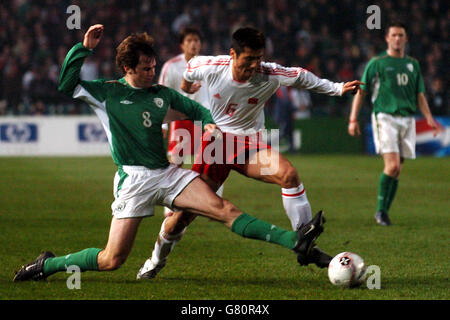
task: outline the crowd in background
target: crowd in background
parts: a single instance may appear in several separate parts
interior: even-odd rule
[[[302,66],[320,77],[339,82],[359,79],[366,64],[370,58],[386,49],[383,30],[369,30],[365,24],[370,14],[366,12],[368,5],[375,4],[381,8],[381,23],[399,19],[407,23],[409,40],[407,54],[419,60],[424,77],[427,95],[431,110],[436,115],[449,115],[447,90],[448,78],[448,58],[449,49],[448,34],[450,15],[447,0],[432,0],[365,1],[349,0],[334,1],[322,0],[267,0],[259,1],[223,0],[145,0],[141,1],[125,0],[68,1],[54,0],[11,0],[0,2],[0,115],[32,115],[85,114],[91,112],[85,103],[75,101],[60,94],[57,90],[59,72],[66,53],[76,43],[82,41],[84,33],[91,24],[100,23],[105,25],[104,35],[94,55],[88,58],[82,68],[81,78],[85,80],[100,78],[116,78],[121,76],[115,66],[115,48],[129,33],[146,31],[154,37],[156,49],[159,55],[158,74],[163,63],[180,52],[177,35],[184,26],[197,26],[203,34],[203,54],[211,55],[228,54],[232,32],[242,26],[253,26],[263,31],[267,38],[265,61],[277,62],[286,66]],[[330,97],[302,91],[296,93],[294,114],[297,118],[315,115],[345,116],[349,111],[352,97]],[[71,13],[66,13],[67,8],[74,4],[81,8],[81,29],[69,30],[65,24]]]

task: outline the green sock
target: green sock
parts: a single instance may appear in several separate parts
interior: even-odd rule
[[[389,191],[391,182],[391,180],[395,180],[395,178],[389,176],[383,173],[382,173],[379,180],[378,190],[377,207],[377,211],[381,211],[388,212],[389,195]]]
[[[59,271],[66,271],[67,267],[73,265],[77,265],[80,269],[82,271],[92,270],[97,271],[98,269],[97,259],[98,253],[103,249],[93,248],[89,248],[78,252],[59,257],[49,258],[45,260],[43,270],[45,275],[50,275]]]
[[[293,249],[297,242],[298,237],[296,231],[288,231],[251,216],[243,212],[232,224],[231,230],[236,233],[243,237],[248,238],[256,239],[278,244],[287,248]]]
[[[392,178],[391,181],[389,188],[388,195],[388,199],[387,210],[391,209],[390,208],[396,193],[398,185],[398,179],[394,178]]]

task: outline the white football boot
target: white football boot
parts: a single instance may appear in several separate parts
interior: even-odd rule
[[[151,259],[147,259],[140,269],[137,275],[137,280],[144,279],[153,279],[162,269],[165,266],[166,262],[160,262],[159,264],[155,264]]]

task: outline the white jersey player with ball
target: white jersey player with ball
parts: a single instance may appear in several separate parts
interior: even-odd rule
[[[312,212],[305,190],[296,170],[286,158],[259,139],[260,133],[264,126],[264,105],[280,86],[289,86],[311,90],[320,93],[335,96],[339,96],[347,92],[358,90],[361,83],[357,80],[345,83],[335,83],[325,79],[321,79],[304,69],[297,67],[284,67],[277,64],[262,61],[265,49],[265,36],[260,32],[252,28],[240,28],[232,34],[230,55],[212,56],[196,56],[189,61],[181,87],[187,94],[196,92],[195,82],[200,81],[209,89],[209,108],[213,119],[222,132],[224,145],[231,140],[235,141],[235,155],[226,154],[227,161],[209,162],[202,159],[199,164],[196,160],[191,170],[199,173],[204,181],[216,190],[227,178],[231,169],[250,178],[280,185],[283,204],[293,229],[297,230],[311,220]],[[327,268],[332,258],[317,247],[313,247],[306,256],[297,258],[300,265],[316,264],[319,268]],[[165,234],[175,235],[183,230],[195,218],[187,212],[175,215],[178,220],[162,227]],[[155,267],[165,265],[168,253],[154,258]],[[245,154],[245,164],[228,163],[228,159],[234,159],[241,154]],[[277,168],[272,174],[264,174],[264,169],[269,166]],[[201,155],[209,147],[207,143],[203,143]],[[250,135],[254,135],[258,139],[246,139]]]

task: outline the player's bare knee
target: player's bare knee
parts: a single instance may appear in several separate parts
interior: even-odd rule
[[[229,201],[218,197],[217,198],[212,205],[213,205],[213,212],[214,216],[213,218],[217,220],[225,223],[229,221],[238,216],[239,211],[236,206]]]
[[[241,212],[234,204],[227,200],[222,199],[223,206],[223,210],[222,211],[224,215],[224,221],[228,221],[235,218],[241,214]]]
[[[401,165],[399,164],[390,164],[385,167],[385,173],[389,176],[393,177],[397,177],[400,173],[401,169]]]

